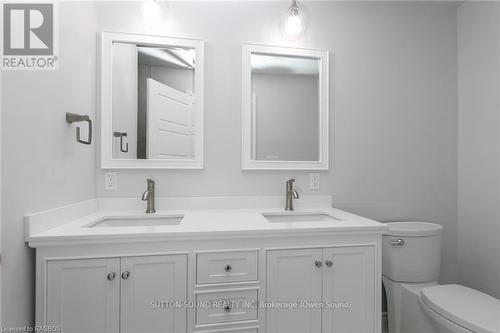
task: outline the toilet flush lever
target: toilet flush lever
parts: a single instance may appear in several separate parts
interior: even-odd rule
[[[405,243],[403,239],[399,238],[401,239],[393,240],[389,241],[388,243],[392,245],[404,246]]]

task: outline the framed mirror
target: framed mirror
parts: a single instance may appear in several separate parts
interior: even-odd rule
[[[176,169],[203,169],[204,101],[204,42],[200,40],[185,39],[123,33],[103,32],[101,38],[101,156],[103,168]]]
[[[328,64],[328,51],[277,47],[245,44],[242,51],[242,111],[242,169],[262,169],[327,170],[329,165],[328,148],[329,127],[328,88],[329,69]]]

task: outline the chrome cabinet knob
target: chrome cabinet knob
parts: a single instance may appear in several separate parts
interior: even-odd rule
[[[316,260],[314,263],[317,268],[321,268],[323,264],[323,262],[319,260]]]
[[[129,278],[130,274],[130,273],[129,271],[125,271],[121,274],[121,278],[125,280]]]
[[[227,263],[224,267],[225,272],[229,272],[228,273],[232,271],[232,265],[228,264]]]
[[[326,262],[325,263],[327,267],[332,267],[333,266],[333,262],[330,260],[326,260]]]
[[[108,272],[107,278],[110,282],[111,281],[115,279],[116,275],[116,273],[114,272],[110,272],[109,274]]]
[[[404,246],[405,242],[404,239],[399,238],[399,239],[389,241],[388,244],[392,245],[403,246]]]
[[[225,305],[223,308],[225,312],[230,312],[231,310],[231,306],[229,305]]]

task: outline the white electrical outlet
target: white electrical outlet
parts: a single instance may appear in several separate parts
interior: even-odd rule
[[[313,190],[319,190],[320,188],[320,174],[318,173],[311,173],[310,175],[309,173],[310,179],[310,189]]]
[[[109,191],[117,190],[117,176],[116,172],[107,172],[105,173],[104,182],[104,190]]]

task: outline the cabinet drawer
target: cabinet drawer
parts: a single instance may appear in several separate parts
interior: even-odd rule
[[[257,319],[257,290],[235,290],[237,291],[211,292],[197,294],[197,303],[205,305],[206,306],[199,306],[196,311],[196,324],[198,325],[240,321]]]
[[[209,284],[234,282],[255,281],[257,280],[258,262],[258,251],[253,251],[218,252],[204,253],[197,253],[197,284]]]
[[[220,329],[204,331],[197,331],[194,333],[258,333],[258,328],[231,328],[229,329]]]

